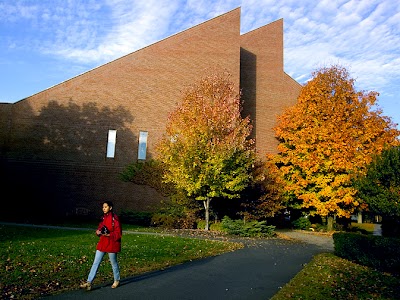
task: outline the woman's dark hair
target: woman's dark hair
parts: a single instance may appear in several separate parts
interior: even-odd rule
[[[113,203],[110,201],[104,201],[103,204],[106,203],[109,207],[113,207]]]
[[[113,208],[113,203],[110,201],[103,201],[103,205],[105,202],[109,207]],[[113,216],[112,220],[113,219],[112,223],[114,227],[114,213],[112,208],[111,213],[112,217]],[[100,218],[104,219],[104,215]]]

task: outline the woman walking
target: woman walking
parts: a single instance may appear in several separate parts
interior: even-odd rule
[[[102,220],[99,224],[95,234],[100,237],[99,241],[96,248],[95,258],[86,282],[79,286],[88,290],[91,290],[93,281],[96,275],[99,266],[105,254],[108,253],[113,272],[114,282],[111,287],[116,288],[119,286],[120,274],[117,258],[117,253],[121,252],[121,246],[122,228],[118,216],[112,212],[113,206],[112,201],[105,201],[102,206],[103,214]]]

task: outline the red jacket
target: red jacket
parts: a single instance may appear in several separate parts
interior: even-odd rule
[[[100,235],[100,239],[97,245],[96,249],[102,252],[113,253],[117,253],[121,251],[121,246],[122,228],[118,216],[110,212],[103,215],[103,220],[99,223],[98,230],[101,230],[104,224],[110,232],[110,236]]]

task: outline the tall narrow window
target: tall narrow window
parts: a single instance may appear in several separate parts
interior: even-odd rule
[[[107,154],[107,158],[114,158],[115,154],[116,138],[116,130],[109,130],[108,133]]]
[[[146,159],[147,141],[148,136],[148,132],[142,131],[140,131],[139,134],[139,138],[138,155],[138,159],[140,160],[144,160]]]

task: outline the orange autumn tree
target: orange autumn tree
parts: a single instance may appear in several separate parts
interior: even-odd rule
[[[193,86],[183,93],[183,97],[176,110],[172,112],[167,123],[165,135],[157,146],[158,158],[165,166],[164,180],[175,185],[177,189],[185,191],[188,196],[203,202],[205,210],[205,229],[209,230],[209,208],[211,200],[217,198],[226,198],[231,199],[240,197],[240,192],[247,186],[251,179],[251,168],[255,159],[254,142],[249,138],[252,129],[249,118],[242,118],[240,94],[236,91],[228,73],[223,73],[202,78],[198,84]]]
[[[351,184],[351,175],[364,173],[374,154],[380,153],[388,145],[395,145],[398,141],[399,132],[389,118],[382,115],[382,111],[376,107],[378,93],[372,92],[356,91],[354,86],[355,80],[350,77],[346,69],[337,65],[325,67],[314,72],[312,78],[301,90],[297,104],[286,110],[279,118],[275,131],[280,143],[278,147],[279,154],[274,157],[286,182],[286,190],[293,207],[301,208],[312,215],[318,215],[322,217],[328,217],[328,230],[332,229],[334,216],[348,218],[356,210],[365,208],[359,200],[355,198],[356,191]]]

